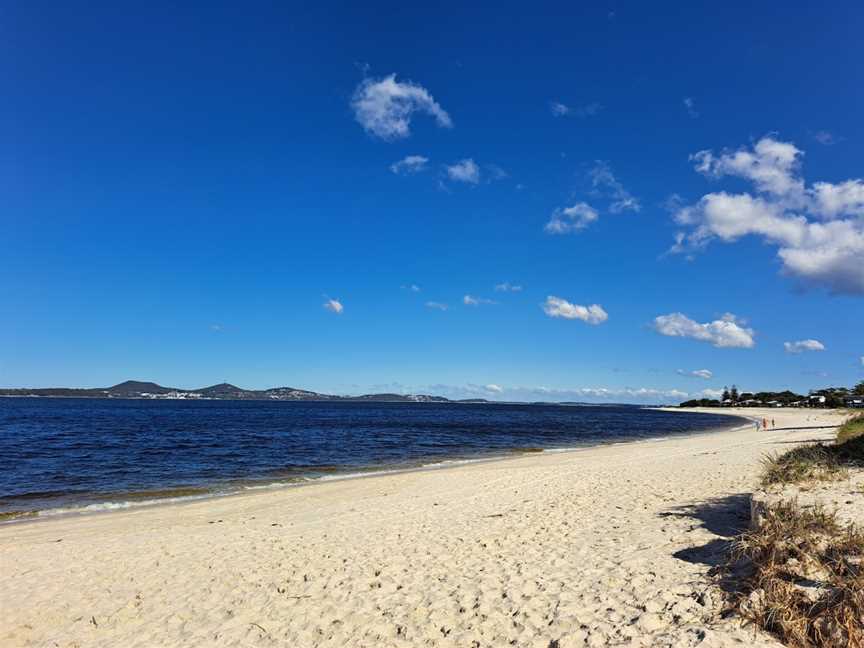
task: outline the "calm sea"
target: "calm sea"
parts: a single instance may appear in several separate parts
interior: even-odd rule
[[[316,479],[332,479],[379,470],[399,470],[452,462],[477,460],[520,452],[573,448],[605,443],[662,437],[734,427],[746,421],[719,415],[662,412],[627,406],[577,406],[502,404],[448,404],[212,401],[165,401],[74,399],[0,398],[0,517],[9,519],[11,511],[41,511],[41,515],[71,510],[95,510],[135,506],[166,499],[213,496],[254,488],[269,488]]]

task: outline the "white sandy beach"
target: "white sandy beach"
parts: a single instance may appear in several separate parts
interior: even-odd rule
[[[806,428],[840,423],[842,415],[828,410],[745,410],[737,413],[774,418],[780,430],[756,432],[753,428],[665,440],[606,446],[573,452],[536,454],[502,461],[325,483],[246,495],[109,513],[22,522],[0,526],[0,646],[123,646],[284,646],[294,648],[321,646],[490,646],[773,646],[775,641],[733,621],[716,622],[719,598],[707,584],[706,573],[722,553],[726,538],[747,522],[747,496],[756,484],[762,454],[789,449],[794,442],[832,437],[833,430]]]

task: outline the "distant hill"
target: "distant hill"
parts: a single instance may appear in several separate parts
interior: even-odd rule
[[[105,391],[116,397],[122,397],[125,395],[136,395],[145,393],[156,394],[163,394],[178,390],[174,388],[164,387],[152,382],[145,382],[129,380],[107,388]]]
[[[83,389],[71,388],[34,388],[0,389],[0,396],[39,397],[151,399],[192,400],[246,400],[311,401],[357,401],[380,402],[451,402],[447,398],[428,395],[422,395],[386,393],[355,396],[342,396],[325,394],[289,387],[279,387],[262,390],[249,390],[227,383],[222,383],[194,390],[187,390],[171,387],[165,387],[153,382],[127,380],[111,387]]]

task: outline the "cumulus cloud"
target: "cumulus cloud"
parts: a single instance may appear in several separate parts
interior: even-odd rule
[[[691,161],[695,161],[696,170],[707,176],[719,178],[725,175],[740,177],[753,182],[758,191],[779,196],[798,195],[804,190],[804,182],[797,174],[800,164],[801,151],[792,144],[765,137],[757,142],[752,150],[742,149],[735,151],[725,151],[718,155],[709,150],[700,151],[690,156]]]
[[[609,211],[614,214],[626,211],[640,212],[641,204],[623,185],[615,176],[607,162],[596,160],[594,167],[588,172],[594,191],[609,198],[612,202],[609,207]]]
[[[717,389],[713,389],[707,388],[709,389],[703,389],[700,393],[702,397],[707,398],[716,399],[720,399],[724,391]]]
[[[479,167],[473,159],[467,158],[453,164],[445,166],[445,171],[449,179],[453,181],[462,182],[472,184],[478,184],[480,180],[480,171]]]
[[[402,287],[405,289],[411,292],[417,293],[421,292],[421,288],[419,285],[415,284],[409,284]]]
[[[595,304],[588,306],[573,304],[564,299],[554,296],[547,296],[546,302],[541,306],[548,317],[568,319],[578,319],[584,321],[589,324],[596,325],[603,323],[608,319],[608,313],[599,305]]]
[[[674,220],[685,229],[678,233],[670,252],[692,254],[715,240],[730,243],[746,236],[756,236],[776,248],[784,272],[808,284],[820,285],[835,293],[864,294],[864,190],[864,179],[852,179],[837,183],[818,182],[808,187],[799,173],[803,152],[791,144],[765,136],[751,148],[714,154],[711,150],[701,151],[691,156],[697,171],[713,179],[729,176],[738,177],[752,183],[754,191],[734,194],[723,191],[708,193],[693,205],[680,206],[674,213]]]
[[[463,298],[463,304],[471,306],[490,305],[497,303],[490,299],[481,297],[477,297],[467,294]]]
[[[446,111],[438,104],[424,87],[409,81],[397,81],[395,73],[381,79],[367,78],[360,83],[355,91],[351,103],[356,119],[368,133],[385,140],[393,140],[408,137],[410,133],[411,120],[414,113],[425,113],[434,118],[439,127],[452,128],[452,120]]]
[[[798,354],[807,351],[824,351],[825,347],[822,343],[814,339],[807,339],[791,342],[784,342],[784,348],[786,353]]]
[[[390,170],[395,174],[411,174],[420,172],[426,169],[429,159],[421,155],[409,155],[401,160],[396,162],[390,166]]]
[[[444,311],[448,310],[448,304],[434,301],[429,301],[425,304],[427,308],[435,310]]]
[[[324,309],[329,311],[338,315],[343,313],[344,309],[343,304],[339,301],[335,299],[328,299],[322,305]]]
[[[702,369],[690,371],[682,370],[680,369],[676,371],[678,374],[683,376],[700,378],[705,379],[711,379],[714,373],[707,369]]]
[[[524,288],[520,285],[515,285],[508,282],[504,282],[499,284],[495,285],[494,290],[497,292],[521,292]]]
[[[683,337],[708,342],[719,348],[752,348],[755,344],[754,338],[755,334],[754,330],[745,326],[736,316],[730,313],[724,314],[721,319],[705,323],[698,323],[679,312],[656,317],[653,324],[654,330],[663,335],[673,337]]]
[[[686,97],[683,99],[683,103],[687,112],[690,118],[696,119],[699,115],[695,108],[695,101],[690,97]]]
[[[488,384],[484,387],[486,391],[488,391],[492,393],[500,393],[504,390],[501,386],[494,384]]]
[[[545,230],[550,233],[557,234],[562,234],[570,232],[579,231],[598,219],[598,212],[585,202],[579,202],[572,206],[560,209],[554,211],[550,220],[545,226]]]

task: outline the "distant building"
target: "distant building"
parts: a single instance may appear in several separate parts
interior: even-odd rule
[[[757,407],[762,405],[762,401],[755,399],[747,399],[738,403],[739,406],[746,407]]]
[[[846,407],[859,409],[864,408],[864,395],[855,395],[844,398],[844,400]]]

